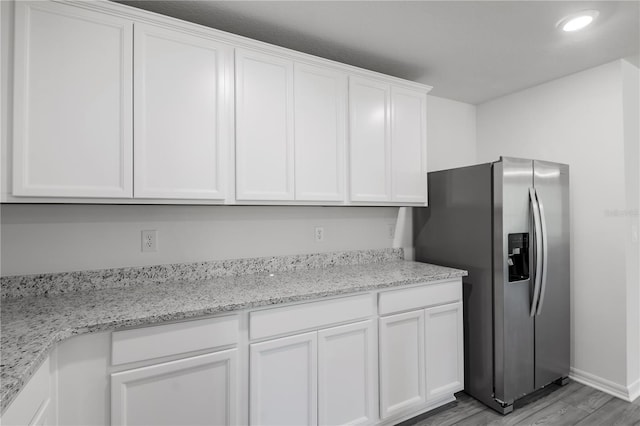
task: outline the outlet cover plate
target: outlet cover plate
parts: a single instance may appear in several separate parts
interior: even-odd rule
[[[157,252],[158,246],[158,237],[157,230],[143,230],[141,233],[141,246],[142,252]]]

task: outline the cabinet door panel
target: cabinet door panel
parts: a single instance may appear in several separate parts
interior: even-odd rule
[[[295,176],[296,200],[311,201],[340,201],[344,199],[344,154],[346,134],[346,112],[347,78],[343,73],[324,68],[295,64],[295,88],[294,92],[295,108],[294,112],[295,124]]]
[[[250,345],[250,424],[255,425],[315,425],[317,421],[317,334],[313,332]]]
[[[464,380],[462,304],[457,303],[425,310],[426,360],[427,400],[434,399],[441,396],[450,395],[462,389]]]
[[[376,340],[373,322],[370,320],[362,322],[319,331],[318,336],[319,369],[318,373],[319,405],[319,425],[330,425],[373,423],[376,419],[377,394],[376,353]]]
[[[380,417],[385,418],[405,409],[425,403],[425,371],[424,324],[424,309],[380,318],[380,350]]]
[[[16,2],[14,129],[13,162],[13,194],[21,196],[102,197],[132,197],[132,82],[132,22],[109,15],[52,2]]]
[[[228,350],[112,374],[111,381],[112,417],[110,422],[114,425],[224,425],[235,424],[236,377],[237,349]]]
[[[293,62],[274,56],[238,49],[236,53],[236,125],[236,199],[241,200],[293,200],[294,196],[293,109]]]
[[[426,158],[426,93],[393,87],[391,93],[391,139],[392,201],[401,202],[426,202],[426,181],[427,177]]]
[[[231,47],[207,39],[148,25],[136,24],[135,33],[135,198],[150,198],[225,199],[225,182],[226,148],[230,142],[230,137],[232,52]]]
[[[390,153],[389,114],[388,110],[389,98],[389,86],[375,81],[351,77],[349,83],[349,118],[350,148],[349,152],[350,176],[350,197],[352,201],[390,201]]]

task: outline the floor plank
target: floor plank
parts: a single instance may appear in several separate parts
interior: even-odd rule
[[[500,421],[504,416],[490,409],[486,409],[482,411],[468,417],[457,423],[456,422],[456,426],[487,426],[491,424],[496,424],[496,422]]]
[[[576,424],[585,417],[589,415],[589,413],[583,410],[577,408],[562,401],[557,401],[542,408],[534,412],[529,416],[516,424],[523,425],[542,425],[565,426],[571,426]]]
[[[543,389],[516,402],[513,413],[506,416],[500,416],[493,421],[488,425],[495,426],[513,426],[522,424],[530,416],[534,413],[554,403],[555,402],[576,392],[583,385],[573,382],[571,382],[563,387],[556,385],[551,385]]]
[[[591,413],[595,411],[604,405],[614,397],[605,393],[588,386],[580,385],[575,391],[566,396],[563,396],[562,400],[568,404]]]
[[[615,426],[640,426],[640,398],[631,403],[620,400],[600,391],[571,380],[565,387],[553,384],[514,403],[514,411],[504,417],[462,392],[456,395],[457,402],[438,411],[403,422],[402,426],[514,426],[518,425]]]
[[[627,402],[621,400],[617,398],[612,398],[611,400],[575,425],[584,426],[608,425],[606,426],[640,425],[640,406]]]

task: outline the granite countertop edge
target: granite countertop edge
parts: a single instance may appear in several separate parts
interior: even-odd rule
[[[199,309],[174,310],[169,312],[160,312],[154,315],[131,316],[116,320],[103,319],[99,318],[95,321],[75,319],[76,325],[69,327],[64,327],[49,334],[46,343],[39,346],[36,350],[26,351],[29,361],[24,367],[3,376],[0,388],[0,413],[4,412],[58,343],[74,336],[99,332],[114,331],[125,328],[149,326],[168,322],[192,319],[229,312],[234,312],[274,305],[308,301],[323,298],[405,286],[416,284],[434,282],[466,276],[467,272],[463,270],[421,263],[423,265],[440,269],[442,272],[408,278],[396,279],[374,282],[367,284],[327,290],[311,291],[306,291],[275,297],[260,298],[239,303],[218,303]],[[381,264],[392,267],[399,265],[420,264],[412,261],[393,261]],[[130,288],[109,289],[97,292],[121,293],[131,289]],[[287,275],[295,275],[297,272],[286,272]],[[346,269],[351,267],[340,266],[335,268]],[[176,281],[172,284],[180,285],[180,281]],[[2,349],[2,359],[6,355]],[[38,297],[39,300],[47,297]],[[236,278],[242,280],[242,276]],[[2,368],[6,367],[3,362]]]

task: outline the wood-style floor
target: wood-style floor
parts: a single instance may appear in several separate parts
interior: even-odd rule
[[[504,417],[462,392],[456,395],[458,400],[432,412],[403,422],[401,426],[440,426],[459,425],[469,426],[500,425],[543,425],[618,426],[627,425],[640,426],[640,397],[632,403],[626,402],[584,385],[571,381],[565,387],[551,385],[528,398],[526,401],[518,401],[513,412]]]

